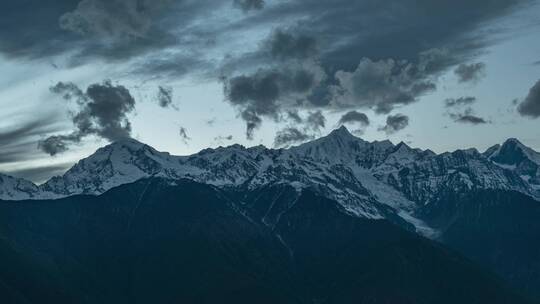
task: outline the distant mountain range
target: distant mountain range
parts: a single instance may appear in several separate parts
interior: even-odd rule
[[[171,303],[214,303],[224,299],[228,303],[529,303],[524,299],[540,300],[540,154],[513,138],[482,153],[474,149],[437,154],[429,150],[413,149],[404,143],[368,142],[351,135],[344,126],[324,137],[289,149],[248,148],[238,145],[205,150],[190,156],[173,156],[131,139],[117,142],[102,148],[79,162],[63,175],[38,186],[25,180],[0,174],[0,244],[0,266],[10,270],[0,274],[0,288],[17,303],[36,303],[45,298],[58,303]]]
[[[437,198],[439,193],[448,189],[461,190],[486,189],[513,190],[540,199],[540,154],[525,146],[515,139],[510,139],[502,145],[497,145],[482,153],[474,149],[460,150],[450,153],[436,154],[429,150],[414,149],[402,142],[395,146],[389,141],[367,142],[350,134],[344,126],[323,138],[289,149],[269,149],[262,146],[248,148],[238,145],[205,150],[190,156],[174,156],[154,149],[133,139],[117,142],[100,149],[89,157],[80,161],[62,176],[53,178],[42,185],[38,186],[26,180],[0,175],[0,200],[51,199],[81,194],[99,195],[112,188],[148,177],[162,177],[172,179],[185,178],[222,188],[243,188],[252,189],[275,184],[292,184],[299,188],[316,187],[323,194],[338,200],[347,210],[359,216],[369,218],[385,218],[388,212],[408,214],[402,217],[409,221],[408,215]]]

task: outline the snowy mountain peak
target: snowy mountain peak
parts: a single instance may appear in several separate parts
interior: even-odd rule
[[[484,156],[498,166],[513,172],[527,183],[532,190],[533,195],[540,198],[540,154],[531,148],[528,147],[515,138],[510,138],[501,145],[496,145],[490,148],[483,153]]]
[[[53,178],[40,187],[50,196],[61,196],[73,194],[98,194],[122,184],[130,183],[142,178],[154,175],[162,171],[163,169],[172,158],[169,154],[156,151],[155,149],[134,139],[125,139],[113,143],[99,149],[92,155],[80,161],[69,170],[62,176]]]
[[[352,135],[346,127],[346,126],[343,125],[338,128],[330,132],[329,136],[345,138],[355,137],[356,136]]]
[[[368,144],[368,142],[356,136],[349,132],[349,131],[345,126],[341,126],[341,127],[330,132],[329,134],[311,142],[309,142],[306,144],[313,143],[321,144],[322,142],[331,143],[346,144],[351,143]]]
[[[30,199],[40,194],[39,189],[36,185],[29,181],[22,179],[2,174],[0,174],[0,199],[8,199],[19,200]]]
[[[522,142],[515,138],[510,138],[503,143],[500,150],[506,150],[510,151],[511,150],[516,150],[514,151],[520,150],[525,153],[529,153],[538,154],[538,153],[522,143]]]
[[[314,160],[326,163],[349,163],[354,162],[357,157],[363,153],[370,144],[362,139],[351,134],[346,127],[343,126],[338,129],[332,131],[326,136],[290,149],[288,151],[301,157],[307,157]]]
[[[522,146],[524,147],[525,145],[520,142],[517,138],[510,138],[506,140],[503,145],[517,145]]]
[[[409,152],[415,150],[413,149],[404,142],[402,141],[396,145],[394,151],[395,152],[399,152],[397,151],[404,152]]]
[[[127,148],[135,151],[141,149],[147,145],[138,141],[138,140],[131,138],[126,138],[114,142],[104,147],[105,148],[113,149],[122,148]]]
[[[320,138],[320,140],[323,140],[327,142],[335,142],[342,143],[346,144],[351,142],[363,144],[368,144],[368,142],[359,137],[356,136],[351,133],[345,126],[342,126],[330,132],[327,136]],[[393,145],[390,141],[386,141],[389,143],[393,146]],[[314,141],[317,142],[317,140]]]
[[[501,147],[500,145],[497,149],[491,148],[493,150],[489,157],[489,158],[497,163],[505,165],[518,165],[524,161],[529,161],[535,163],[536,165],[540,165],[540,153],[537,152],[521,143],[518,139],[512,138],[505,141]]]

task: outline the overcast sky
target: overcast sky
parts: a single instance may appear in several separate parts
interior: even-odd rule
[[[367,140],[387,139],[438,152],[473,147],[482,150],[513,136],[540,151],[540,3],[536,0],[336,0],[332,1],[308,0],[6,0],[0,12],[0,134],[0,171],[39,182],[58,174],[102,145],[130,137],[174,154],[191,154],[205,148],[238,143],[248,146],[263,144],[270,147],[286,147],[320,136],[341,125]]]

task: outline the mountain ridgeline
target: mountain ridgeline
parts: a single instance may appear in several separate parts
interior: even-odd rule
[[[39,186],[21,179],[0,175],[0,273],[0,299],[8,303],[374,303],[537,303],[540,299],[540,154],[512,138],[481,153],[474,149],[438,154],[387,141],[367,142],[352,135],[343,127],[317,140],[287,149],[247,148],[237,145],[204,150],[191,156],[172,156],[131,139],[113,143],[80,161],[62,176],[56,177]]]

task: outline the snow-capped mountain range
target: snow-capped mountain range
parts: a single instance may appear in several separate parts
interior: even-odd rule
[[[298,189],[311,188],[341,203],[346,211],[361,217],[376,219],[396,215],[415,226],[419,232],[429,235],[433,232],[415,217],[416,211],[444,192],[480,189],[514,190],[540,199],[540,154],[513,138],[482,153],[474,149],[437,154],[429,150],[414,149],[403,143],[395,145],[388,141],[368,142],[352,135],[344,126],[324,137],[289,149],[269,149],[262,146],[248,148],[238,145],[205,150],[190,156],[176,156],[157,151],[151,147],[132,139],[120,141],[101,148],[89,157],[80,161],[62,176],[56,177],[39,186],[28,181],[0,174],[0,199],[13,201],[30,199],[34,200],[58,198],[80,194],[98,195],[112,188],[148,177],[164,177],[171,180],[186,178],[224,189],[242,189],[250,191],[271,185],[288,184]]]

